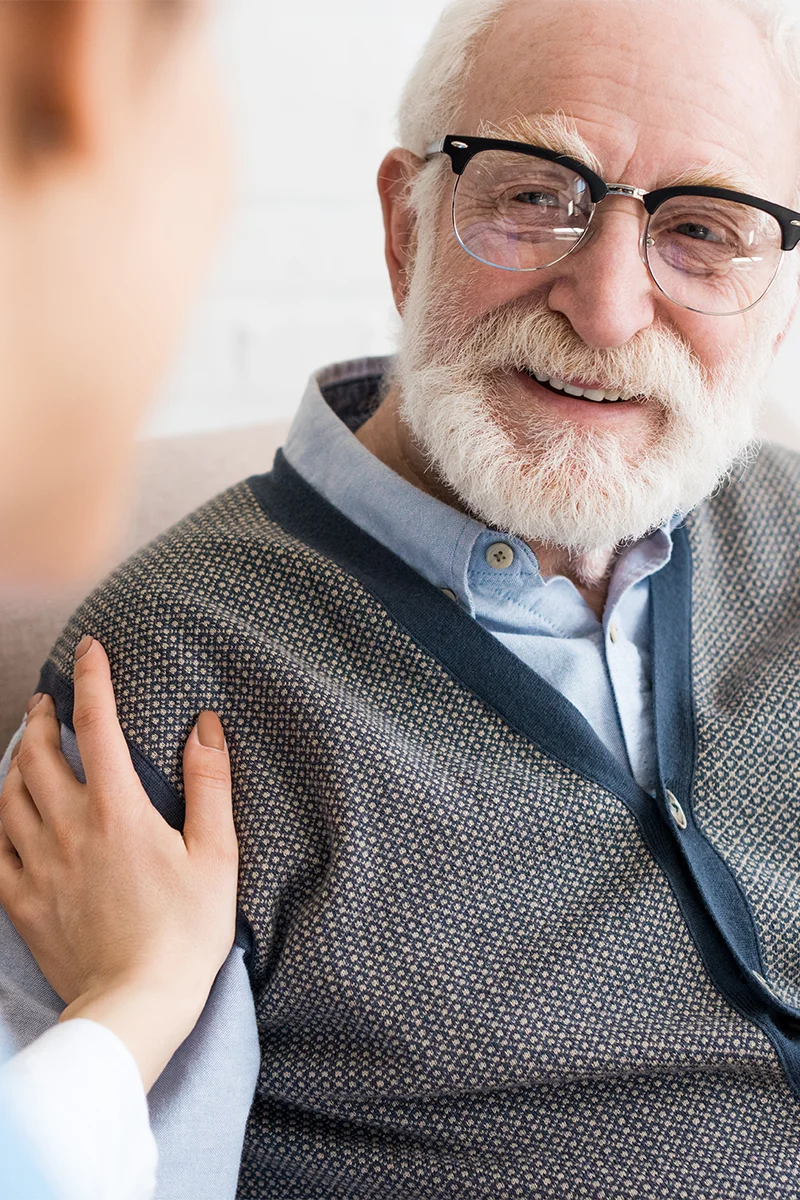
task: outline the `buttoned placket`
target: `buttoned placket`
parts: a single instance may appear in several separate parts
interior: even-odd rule
[[[664,530],[623,553],[613,575],[602,623],[596,618],[573,583],[564,576],[543,580],[534,554],[524,542],[493,530],[476,536],[467,573],[465,601],[475,618],[525,661],[530,653],[531,665],[547,678],[551,659],[550,681],[572,701],[613,753],[647,791],[654,792],[656,786],[649,642],[649,575],[669,561],[672,540]],[[580,658],[587,669],[577,677]],[[570,655],[575,663],[570,674]]]
[[[650,618],[648,577],[669,561],[672,540],[665,529],[623,551],[613,574],[603,623],[599,622],[574,585],[564,577],[543,580],[534,554],[523,541],[486,526],[418,490],[371,455],[326,403],[319,384],[340,388],[352,379],[361,388],[365,375],[380,379],[389,365],[380,360],[331,367],[310,384],[284,450],[289,463],[333,505],[439,589],[573,704],[615,757],[649,791],[654,787],[656,755],[650,692],[649,631],[641,622]]]

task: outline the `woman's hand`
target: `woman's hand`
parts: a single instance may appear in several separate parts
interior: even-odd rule
[[[87,783],[79,784],[60,750],[60,729],[51,697],[35,698],[0,798],[0,903],[30,948],[48,982],[68,1005],[60,1020],[79,1017],[97,1020],[119,1035],[136,1058],[147,1090],[197,1022],[217,973],[231,947],[235,931],[238,849],[232,814],[229,758],[220,721],[213,713],[202,713],[184,748],[186,815],[183,835],[173,830],[153,807],[136,775],[118,719],[107,657],[100,643],[85,638],[76,652],[74,726]]]

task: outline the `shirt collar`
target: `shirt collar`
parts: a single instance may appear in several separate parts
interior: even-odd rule
[[[391,358],[365,358],[324,367],[311,378],[283,449],[287,461],[303,478],[351,521],[384,545],[436,587],[450,590],[474,616],[476,603],[470,585],[470,567],[476,553],[487,540],[488,527],[422,491],[386,466],[359,442],[353,433],[378,405],[382,384],[392,364]],[[672,532],[682,518],[678,518],[622,551],[614,567],[609,592],[609,609],[613,608],[627,590],[668,563],[672,553]],[[492,531],[492,535],[512,546],[528,568],[524,573],[526,587],[545,585],[531,549],[518,539]]]
[[[464,595],[471,550],[477,536],[487,527],[417,488],[381,462],[357,440],[343,417],[348,411],[348,395],[371,380],[374,406],[378,403],[381,384],[391,365],[391,359],[368,358],[326,367],[311,377],[283,451],[291,466],[345,516],[385,546],[435,586]]]

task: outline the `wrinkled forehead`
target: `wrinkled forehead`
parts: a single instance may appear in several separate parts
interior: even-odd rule
[[[458,132],[477,133],[482,126],[516,129],[519,119],[562,112],[572,119],[610,182],[629,182],[648,189],[668,185],[686,172],[711,163],[754,192],[787,204],[794,204],[800,172],[800,104],[793,98],[760,31],[744,12],[721,0],[526,0],[512,0],[481,47],[467,81],[462,126]]]

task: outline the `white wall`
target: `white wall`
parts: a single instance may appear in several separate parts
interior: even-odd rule
[[[375,179],[380,160],[394,141],[394,117],[402,85],[444,2],[439,0],[217,0],[216,35],[238,149],[239,171],[238,196],[228,235],[174,371],[153,414],[149,432],[164,434],[288,419],[297,407],[308,374],[326,362],[392,350],[393,310],[383,262],[383,237]],[[782,350],[773,378],[775,404],[768,425],[786,440],[800,442],[800,322]]]
[[[239,149],[239,193],[228,237],[173,374],[153,415],[151,432],[167,433],[289,418],[297,406],[308,374],[328,361],[390,351],[393,310],[383,262],[383,235],[375,181],[382,155],[394,144],[394,118],[402,85],[441,8],[439,0],[218,0],[217,39]]]

